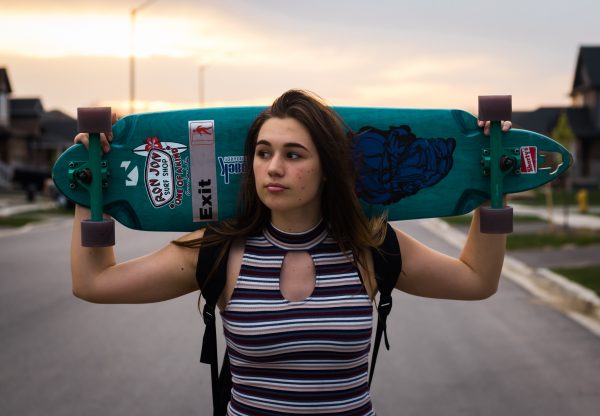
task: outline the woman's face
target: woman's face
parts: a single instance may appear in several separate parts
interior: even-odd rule
[[[319,221],[321,214],[320,202],[323,177],[320,161],[317,150],[307,129],[299,122],[292,118],[272,118],[264,122],[258,134],[253,163],[253,167],[257,192],[260,199],[271,211],[274,223],[277,216],[304,218],[309,221]]]

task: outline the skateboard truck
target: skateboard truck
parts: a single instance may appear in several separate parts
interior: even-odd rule
[[[503,177],[515,168],[514,173],[518,173],[519,161],[516,159],[520,158],[513,149],[503,149],[502,144],[501,122],[511,120],[512,114],[512,97],[508,95],[497,95],[495,96],[479,96],[479,120],[490,121],[490,148],[483,151],[482,165],[484,174],[490,174],[490,185],[491,207],[480,207],[480,231],[484,233],[501,234],[513,232],[513,208],[503,204]]]
[[[504,155],[500,159],[500,167],[501,173],[505,176],[511,173],[515,175],[521,174],[520,165],[521,167],[521,157],[519,148],[504,148]],[[485,176],[490,176],[491,170],[491,154],[490,149],[483,149],[481,162],[482,170],[482,174]]]
[[[93,178],[92,171],[87,161],[73,161],[69,163],[68,175],[70,179],[69,182],[69,188],[73,190],[81,186],[89,190],[89,188]],[[108,185],[108,180],[109,174],[106,161],[101,161],[101,168],[102,188],[106,188]]]
[[[102,189],[107,183],[106,179],[108,174],[106,161],[102,161],[102,152],[100,142],[100,133],[110,132],[112,128],[110,107],[100,107],[96,108],[78,108],[78,133],[89,133],[89,146],[88,150],[89,158],[88,162],[70,162],[69,167],[69,172],[72,176],[71,187],[83,186],[90,192],[90,199],[91,218],[81,222],[81,241],[83,247],[107,247],[115,244],[115,229],[114,220],[103,220],[103,212]]]

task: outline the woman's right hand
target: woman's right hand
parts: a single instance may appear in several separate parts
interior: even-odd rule
[[[103,153],[108,153],[110,150],[110,143],[113,139],[113,134],[111,130],[110,132],[102,133],[100,135],[100,142]],[[80,143],[84,145],[88,150],[89,146],[89,133],[78,133],[74,139],[74,144]],[[117,117],[116,113],[112,113],[112,124],[114,125],[117,121]]]

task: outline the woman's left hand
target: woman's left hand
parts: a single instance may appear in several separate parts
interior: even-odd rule
[[[489,136],[490,134],[490,125],[491,125],[490,121],[486,121],[478,120],[478,126],[483,128],[484,130],[484,134]],[[512,122],[510,121],[501,121],[502,132],[506,132],[512,128]]]

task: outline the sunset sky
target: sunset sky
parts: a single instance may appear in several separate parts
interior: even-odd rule
[[[200,67],[204,67],[204,93],[206,106],[229,106],[268,103],[288,88],[305,88],[316,92],[334,105],[413,107],[453,107],[476,111],[477,94],[512,94],[514,109],[533,109],[543,105],[568,105],[578,50],[581,45],[600,45],[599,0],[518,0],[493,1],[479,0],[370,0],[156,0],[138,12],[136,30],[136,70],[137,111],[199,106]],[[0,67],[7,67],[15,97],[40,97],[46,110],[59,109],[73,116],[78,106],[105,105],[126,109],[129,96],[130,9],[140,6],[144,0],[56,0],[52,1],[0,0]]]

